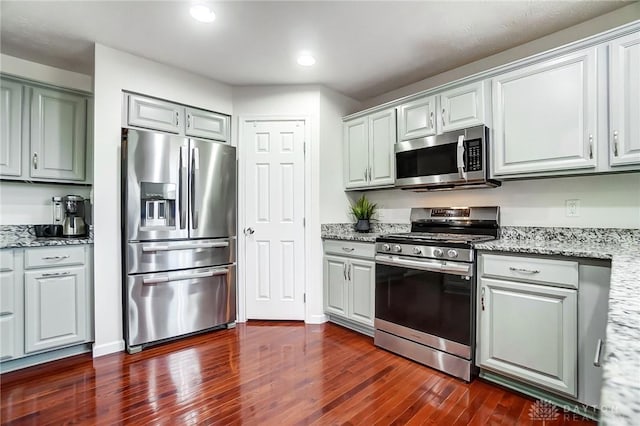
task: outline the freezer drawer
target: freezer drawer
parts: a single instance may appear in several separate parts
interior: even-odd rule
[[[127,274],[146,273],[213,266],[234,263],[236,258],[236,238],[226,238],[222,239],[198,240],[133,243],[127,244]]]
[[[236,291],[235,264],[212,268],[205,268],[140,275],[128,277],[127,284],[126,310],[127,316],[127,347],[142,345],[155,341],[179,336],[236,321]]]

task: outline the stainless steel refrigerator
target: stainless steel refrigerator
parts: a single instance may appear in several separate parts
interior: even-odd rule
[[[236,149],[228,144],[131,129],[122,129],[122,233],[124,328],[127,351],[133,353],[152,343],[224,325],[234,326],[236,318]]]

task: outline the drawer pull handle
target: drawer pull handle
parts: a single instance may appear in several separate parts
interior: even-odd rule
[[[524,273],[531,274],[536,274],[541,272],[538,270],[533,270],[521,268],[510,267],[509,269],[514,272]]]
[[[342,247],[342,250],[346,252],[351,252],[355,250],[354,248],[348,247]]]
[[[41,258],[44,260],[58,260],[65,259],[70,257],[69,255],[65,255],[63,256],[49,256]]]
[[[55,273],[44,273],[43,272],[42,277],[50,277],[65,276],[70,274],[70,272],[59,272]]]
[[[603,345],[603,341],[600,339],[598,339],[595,356],[593,364],[594,366],[599,367],[601,366],[601,354]]]

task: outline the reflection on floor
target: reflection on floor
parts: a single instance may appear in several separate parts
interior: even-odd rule
[[[383,424],[543,424],[530,419],[536,402],[478,379],[468,384],[375,347],[371,339],[332,324],[306,325],[300,322],[279,322],[253,321],[233,329],[217,331],[154,347],[134,355],[116,354],[94,359],[84,355],[4,375],[1,384],[1,419],[3,424],[59,424],[63,423],[102,424],[258,424],[262,425],[317,424],[343,424],[360,425]],[[594,424],[577,416],[558,411],[557,418],[544,424]]]

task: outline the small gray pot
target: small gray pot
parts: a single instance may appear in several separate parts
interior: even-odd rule
[[[370,220],[368,219],[358,219],[357,223],[355,225],[355,230],[358,232],[369,232],[370,230]]]

